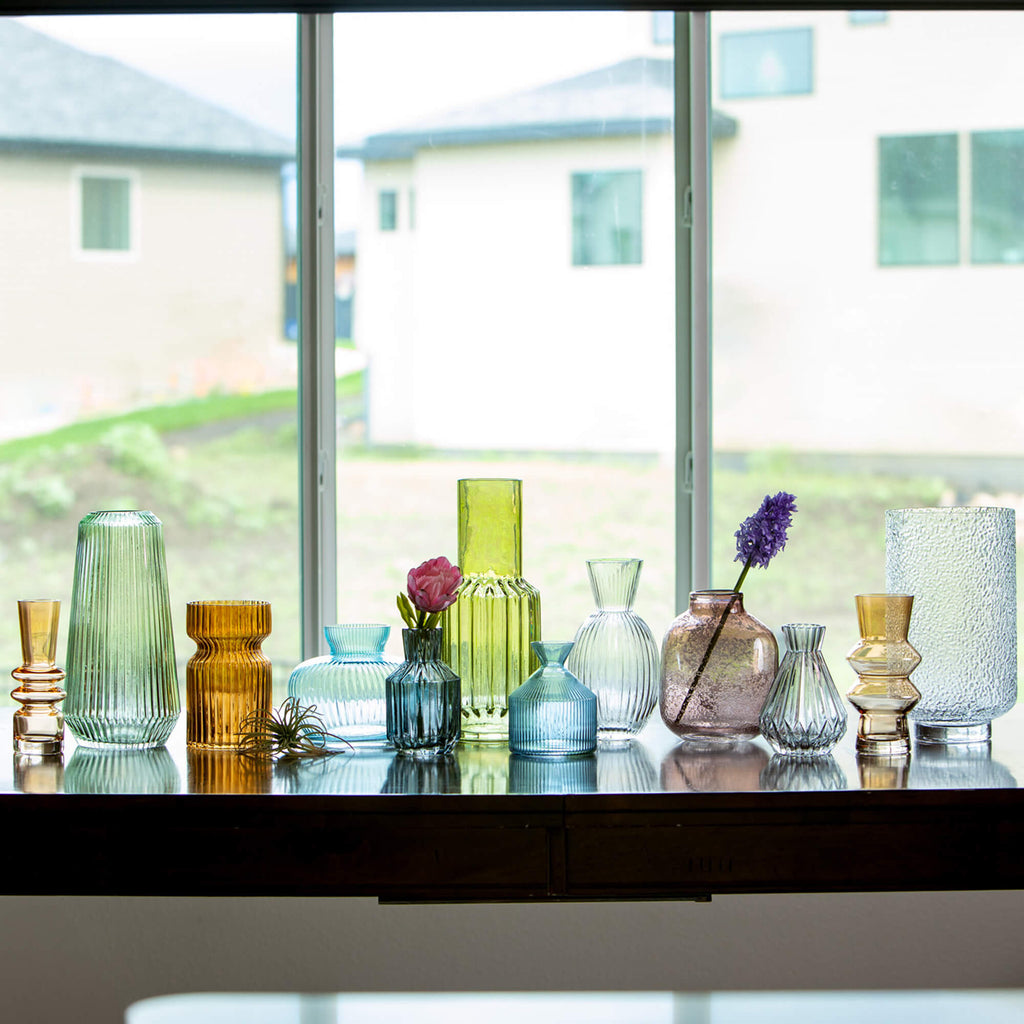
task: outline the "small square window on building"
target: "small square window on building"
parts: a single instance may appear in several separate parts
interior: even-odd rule
[[[851,26],[859,26],[885,24],[888,20],[888,10],[848,10],[848,21]]]
[[[642,172],[637,170],[576,173],[572,174],[572,263],[576,266],[640,264],[642,260]]]
[[[974,132],[971,136],[971,261],[976,264],[1009,263],[1024,263],[1024,130]]]
[[[131,200],[131,180],[126,177],[112,177],[84,174],[80,178],[81,230],[80,244],[83,251],[115,252],[128,252],[132,249]]]
[[[379,218],[379,231],[395,231],[397,227],[397,218],[398,196],[396,190],[380,190],[378,196]]]
[[[720,92],[723,99],[806,94],[813,91],[813,33],[810,27],[749,32],[725,33],[720,37]]]

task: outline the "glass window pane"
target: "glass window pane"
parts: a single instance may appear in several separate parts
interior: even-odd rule
[[[958,141],[956,135],[926,135],[922,136],[884,137],[879,140],[879,261],[882,265],[933,264],[957,263],[959,250],[958,187]]]
[[[585,561],[594,557],[643,557],[637,609],[659,637],[674,614],[674,332],[673,75],[671,46],[652,44],[650,12],[500,13],[336,14],[334,20],[338,165],[336,174],[338,227],[356,229],[353,350],[339,353],[339,367],[360,367],[360,385],[345,397],[339,439],[339,614],[343,621],[380,621],[392,625],[391,652],[402,650],[395,598],[410,567],[435,554],[457,558],[457,480],[462,477],[513,477],[523,479],[524,576],[542,592],[543,635],[570,639],[593,607]],[[378,230],[380,190],[415,198],[415,232],[406,231],[406,212],[400,211],[396,236]],[[593,269],[576,265],[581,237],[587,240],[586,262],[605,264]]]
[[[384,231],[395,231],[397,226],[397,192],[393,190],[381,190],[378,195],[379,213],[379,230]]]
[[[1022,11],[891,11],[884,31],[851,28],[843,11],[774,12],[773,24],[811,24],[820,43],[815,93],[801,102],[719,103],[738,130],[712,142],[713,583],[731,587],[739,574],[733,533],[767,493],[795,492],[798,508],[786,549],[764,570],[751,570],[744,584],[746,608],[776,630],[785,622],[824,623],[826,659],[842,693],[854,682],[844,657],[858,637],[854,595],[885,590],[885,509],[942,504],[979,504],[1023,508],[1020,454],[1024,449],[1023,352],[1019,338],[1021,281],[1015,267],[957,263],[957,238],[971,239],[971,204],[986,195],[993,257],[1016,244],[1010,192],[1000,183],[1013,178],[1021,123],[1020,93],[1010,86],[1024,43]],[[767,12],[716,11],[712,16],[712,57],[719,53],[716,36],[761,26]],[[968,143],[976,128],[982,139],[977,158]]]
[[[573,264],[579,266],[641,263],[642,241],[642,175],[640,171],[573,173],[572,178],[573,222]]]
[[[1024,263],[1024,131],[974,132],[971,136],[971,254],[974,263]]]
[[[810,28],[801,28],[725,33],[719,37],[720,65],[720,90],[723,99],[810,93],[813,88],[813,34]]]
[[[0,606],[12,609],[19,598],[42,596],[61,599],[60,658],[66,643],[78,521],[93,509],[151,509],[163,523],[179,678],[196,647],[185,631],[185,603],[201,599],[259,599],[272,604],[273,630],[263,647],[273,663],[279,699],[290,669],[300,660],[296,378],[296,342],[288,336],[287,283],[295,281],[294,208],[296,29],[295,16],[0,17],[0,300],[6,359],[0,379]],[[14,666],[19,660],[17,629],[0,631],[0,662]]]

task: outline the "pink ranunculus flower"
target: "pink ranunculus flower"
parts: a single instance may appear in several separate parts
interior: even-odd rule
[[[407,585],[409,598],[417,609],[427,613],[439,613],[453,604],[457,597],[457,592],[462,580],[460,568],[451,564],[446,557],[440,556],[426,561],[408,572]]]

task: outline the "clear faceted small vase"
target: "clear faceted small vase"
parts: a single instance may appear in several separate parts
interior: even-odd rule
[[[587,569],[597,609],[577,630],[573,648],[566,662],[567,668],[597,697],[598,739],[604,744],[625,743],[632,739],[647,722],[657,702],[660,652],[649,626],[632,610],[643,560],[633,559],[592,559],[587,561]]]
[[[315,705],[328,730],[327,747],[331,749],[348,750],[351,744],[362,748],[383,747],[386,741],[386,678],[398,667],[398,663],[385,659],[383,651],[390,632],[389,625],[375,624],[338,624],[325,627],[324,631],[331,653],[302,662],[292,672],[288,681],[288,695],[297,698],[305,705]]]
[[[530,645],[542,664],[509,698],[509,748],[512,753],[534,757],[560,757],[593,753],[597,744],[597,699],[594,693],[582,684],[565,666],[565,661],[573,646],[572,642],[552,642],[535,641]]]
[[[846,733],[847,717],[845,705],[833,681],[820,649],[825,627],[817,624],[791,623],[780,627],[788,646],[761,713],[759,723],[762,734],[779,754],[802,756],[826,755]]]

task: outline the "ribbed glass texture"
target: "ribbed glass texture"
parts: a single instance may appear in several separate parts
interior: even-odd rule
[[[186,632],[197,643],[197,650],[187,664],[187,743],[189,747],[220,749],[239,747],[247,719],[254,715],[267,716],[272,707],[272,665],[261,649],[261,644],[271,631],[271,606],[267,601],[231,600],[189,602],[186,607]]]
[[[604,744],[628,742],[647,722],[657,702],[660,659],[658,646],[647,624],[632,610],[643,561],[634,559],[593,559],[587,561],[587,571],[597,608],[577,630],[566,667],[598,697],[598,739]]]
[[[149,511],[92,511],[79,522],[66,662],[65,722],[82,745],[140,748],[160,746],[166,741],[180,713],[180,706],[161,520]]]
[[[1012,508],[979,507],[894,509],[886,512],[886,589],[915,595],[915,608],[909,638],[923,659],[913,679],[922,696],[910,714],[918,740],[978,741],[989,737],[991,720],[1007,711],[1017,700],[1017,626],[1015,512]]]
[[[715,742],[732,742],[751,739],[759,735],[759,716],[778,667],[778,646],[773,634],[765,625],[744,610],[742,593],[713,590],[692,592],[688,610],[677,617],[667,630],[662,647],[660,703],[661,717],[670,730],[681,738]]]
[[[535,757],[554,757],[592,753],[597,747],[597,697],[565,667],[565,661],[573,646],[572,642],[548,642],[534,641],[532,648],[542,665],[509,698],[509,748],[514,753]]]
[[[776,753],[760,774],[761,788],[766,791],[840,791],[848,788],[848,781],[844,772],[831,754],[807,757]]]
[[[246,756],[233,749],[216,749],[189,745],[186,750],[188,792],[198,794],[223,794],[256,795],[271,793],[275,763],[271,758]]]
[[[403,629],[402,634],[406,659],[386,680],[386,723],[387,739],[400,754],[418,758],[431,758],[445,755],[450,752],[459,738],[461,717],[461,692],[459,676],[442,660],[442,633],[440,629]]]
[[[513,479],[465,479],[458,482],[458,525],[459,565],[464,577],[457,602],[443,614],[446,659],[462,680],[462,738],[471,742],[505,742],[508,734],[508,695],[522,684],[536,666],[529,645],[541,635],[540,593],[522,577],[522,510],[521,481]]]
[[[820,649],[825,627],[817,624],[789,623],[781,627],[787,647],[780,666],[761,713],[759,722],[761,733],[778,753],[805,756],[826,755],[845,734],[847,726],[846,707],[833,681]]]
[[[384,658],[384,648],[390,633],[390,626],[382,624],[337,624],[325,627],[324,631],[331,653],[302,662],[292,672],[288,681],[288,695],[299,699],[304,706],[315,705],[330,734],[326,745],[329,749],[346,750],[351,746],[383,746],[386,741],[386,715],[385,680],[400,664]]]
[[[597,792],[598,758],[596,754],[561,757],[547,757],[525,756],[513,753],[508,756],[508,774],[507,793],[512,794],[571,794]]]
[[[410,795],[433,795],[456,794],[461,793],[461,769],[456,757],[450,753],[427,759],[412,757],[393,757],[380,792]]]
[[[79,794],[167,794],[180,792],[181,779],[173,758],[165,747],[146,749],[97,749],[78,746],[75,750],[65,772],[65,792]]]
[[[66,695],[61,685],[65,678],[65,672],[55,665],[55,655],[59,619],[60,601],[43,598],[39,600],[23,600],[18,602],[19,622],[23,663],[11,673],[18,685],[10,694],[21,706],[14,712],[12,723],[13,743],[16,754],[53,755],[62,753],[64,733],[64,715],[60,706]]]

